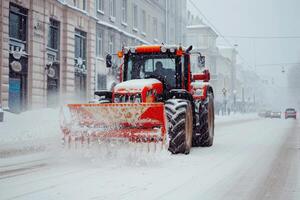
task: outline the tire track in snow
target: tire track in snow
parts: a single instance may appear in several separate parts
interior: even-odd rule
[[[42,163],[40,164],[35,165],[24,167],[23,167],[15,169],[11,169],[3,171],[0,171],[0,180],[10,178],[17,176],[24,175],[30,173],[34,173],[32,172],[39,170],[37,169],[42,168],[48,165],[46,163]]]
[[[300,135],[299,137],[300,124],[298,120],[294,125],[289,131],[288,134],[271,166],[269,173],[261,182],[255,191],[253,191],[253,195],[248,199],[275,200],[283,199],[287,200],[294,199],[296,200],[300,198],[300,188],[296,188],[297,186],[297,178],[299,177],[300,149]]]

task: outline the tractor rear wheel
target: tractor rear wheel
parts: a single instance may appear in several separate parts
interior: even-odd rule
[[[169,145],[168,149],[171,153],[175,154],[180,153],[189,154],[192,145],[193,125],[193,117],[192,108],[190,102],[186,100],[178,99],[170,99],[165,102],[165,108],[167,116],[168,122],[168,127]]]
[[[213,145],[214,133],[214,100],[213,95],[212,93],[208,93],[206,98],[204,102],[203,101],[199,107],[199,118],[198,116],[199,123],[193,136],[193,146],[197,147],[201,146],[202,147],[209,147]]]

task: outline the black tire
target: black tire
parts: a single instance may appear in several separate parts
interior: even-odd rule
[[[168,129],[169,145],[168,149],[172,154],[176,154],[180,153],[189,154],[192,145],[193,125],[193,117],[192,108],[190,102],[186,100],[176,99],[170,99],[165,102],[165,108],[168,121]]]
[[[214,117],[215,119],[214,112],[214,100],[213,95],[212,93],[208,93],[207,98],[200,104],[199,109],[199,115],[197,118],[198,122],[196,125],[195,133],[193,135],[193,146],[198,147],[209,147],[213,145],[214,133]]]

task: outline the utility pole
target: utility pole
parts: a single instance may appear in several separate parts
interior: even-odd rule
[[[242,87],[242,112],[244,112],[245,108],[245,102],[244,91],[244,87]]]
[[[226,97],[227,91],[225,87],[222,89],[223,97],[223,99],[224,109],[222,113],[223,115],[225,113],[226,116],[227,108],[227,102]]]

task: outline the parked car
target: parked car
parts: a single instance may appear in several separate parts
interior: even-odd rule
[[[262,110],[258,112],[258,116],[261,117],[265,117],[266,111]]]
[[[4,118],[4,112],[2,108],[2,106],[0,103],[0,122],[3,122]]]
[[[297,114],[297,113],[295,109],[293,108],[287,108],[285,111],[285,119],[292,118],[296,119],[297,117],[296,118]]]
[[[281,112],[277,111],[272,111],[270,115],[270,118],[281,118]]]
[[[265,116],[265,118],[271,118],[271,111],[267,110],[269,111],[266,111]]]

